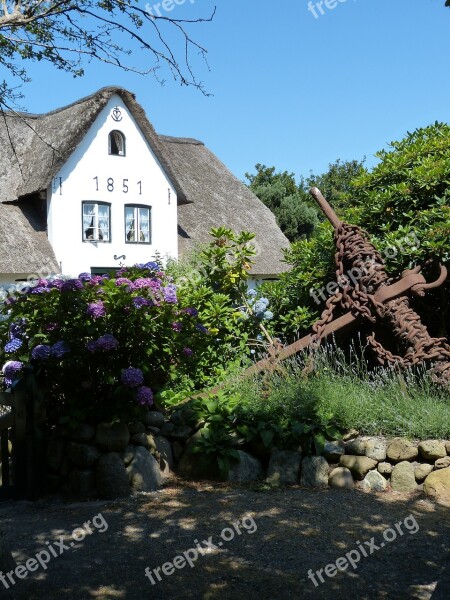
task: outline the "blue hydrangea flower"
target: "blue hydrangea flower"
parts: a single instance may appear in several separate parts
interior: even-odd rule
[[[262,297],[257,300],[253,305],[253,309],[258,319],[259,318],[263,318],[269,304],[269,300],[266,298]]]
[[[253,289],[250,289],[247,294],[249,296],[247,297],[253,298],[257,296],[257,290]]]
[[[92,353],[96,352],[99,349],[98,344],[96,340],[90,340],[86,345],[87,350],[91,352]]]
[[[201,333],[208,333],[208,329],[202,324],[201,323],[197,323],[195,327]]]
[[[52,351],[51,347],[48,345],[42,344],[35,346],[32,350],[32,354],[31,352],[32,359],[37,360],[47,360],[50,358]]]
[[[51,350],[52,356],[56,357],[57,358],[61,358],[67,353],[70,351],[70,347],[68,345],[65,341],[58,341],[52,346]]]
[[[118,342],[115,337],[111,334],[106,334],[97,339],[97,345],[98,349],[107,351],[110,350],[117,348],[118,344]]]
[[[147,406],[149,407],[153,405],[153,393],[151,388],[144,386],[140,386],[137,391],[136,398],[137,403],[142,406]]]
[[[149,300],[146,299],[146,298],[139,296],[132,298],[132,301],[135,308],[139,309],[150,304]]]
[[[186,308],[184,312],[188,315],[193,317],[197,317],[198,316],[198,312],[197,309],[193,308]]]
[[[184,347],[182,351],[183,355],[189,357],[193,355],[193,351],[192,349],[188,347]]]
[[[263,314],[265,320],[272,320],[274,315],[272,311],[268,310],[264,312],[264,316]]]
[[[151,261],[146,263],[142,266],[145,268],[154,271],[159,271],[160,267],[159,264],[153,261]]]
[[[121,375],[121,380],[123,384],[133,388],[139,386],[143,383],[144,379],[143,374],[141,370],[137,368],[130,367],[122,370]]]
[[[5,353],[12,353],[16,351],[23,345],[23,341],[18,338],[14,338],[8,342],[5,346],[4,349]]]

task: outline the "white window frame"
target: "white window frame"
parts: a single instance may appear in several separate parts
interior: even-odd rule
[[[111,243],[111,204],[106,202],[85,200],[87,201],[82,201],[82,238],[83,242]],[[105,235],[100,235],[102,231],[99,226],[99,206],[106,206],[108,210],[108,221],[107,225],[108,231],[108,239],[104,239]],[[86,215],[85,212],[85,207],[89,205],[94,207],[93,213]],[[93,237],[88,237],[86,233],[89,229],[93,229]],[[86,228],[85,217],[91,217],[91,222]]]
[[[148,245],[152,243],[152,213],[151,206],[147,205],[139,204],[126,204],[124,207],[124,218],[125,240],[125,244],[146,244]],[[135,224],[135,238],[136,236],[136,232],[141,232],[141,221],[140,210],[144,209],[148,211],[148,241],[137,239],[130,240],[128,237],[131,230],[127,230],[127,210],[131,210],[132,208],[134,212],[134,216],[133,220]]]

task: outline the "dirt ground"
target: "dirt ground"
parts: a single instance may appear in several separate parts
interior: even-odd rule
[[[0,581],[0,597],[22,600],[144,600],[148,599],[251,600],[308,598],[449,600],[450,596],[450,507],[437,504],[418,496],[408,496],[396,493],[374,494],[333,490],[318,491],[295,488],[268,490],[262,486],[244,487],[205,484],[195,485],[177,484],[154,493],[137,495],[129,500],[68,504],[56,499],[47,499],[34,503],[0,503],[0,524],[17,564],[24,564],[39,553],[45,569],[36,561],[28,564],[33,571],[7,588]],[[84,527],[86,536],[83,541],[74,541],[82,537],[79,527]],[[145,567],[154,581],[145,576]]]

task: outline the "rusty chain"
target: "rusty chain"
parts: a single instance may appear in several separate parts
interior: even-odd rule
[[[313,345],[319,345],[326,326],[334,319],[335,311],[338,306],[354,315],[374,324],[380,321],[388,321],[396,338],[405,351],[403,357],[394,354],[377,341],[374,333],[368,336],[368,341],[381,365],[391,364],[405,368],[423,363],[430,365],[433,376],[436,380],[447,383],[450,381],[450,347],[445,338],[432,338],[416,313],[410,308],[409,299],[405,296],[382,303],[374,298],[375,293],[383,286],[390,285],[391,280],[386,273],[384,261],[381,255],[368,240],[367,234],[357,226],[340,223],[335,228],[335,246],[336,280],[341,289],[329,298],[319,320],[313,326]],[[353,282],[351,286],[349,275]]]

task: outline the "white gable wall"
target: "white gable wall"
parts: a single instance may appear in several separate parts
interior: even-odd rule
[[[57,175],[47,192],[48,204],[48,236],[63,274],[75,276],[82,272],[90,272],[92,267],[119,267],[119,261],[113,257],[125,255],[127,259],[119,259],[123,264],[130,265],[150,261],[157,252],[164,256],[178,257],[177,222],[177,194],[136,123],[119,96],[114,95],[100,113],[81,143]],[[82,201],[106,202],[111,204],[110,242],[98,242],[94,243],[83,241]],[[125,242],[125,203],[151,206],[151,244],[131,244]],[[108,155],[108,134],[113,130],[120,130],[126,138],[126,156]],[[116,106],[121,110],[121,120],[117,123],[111,116]]]

